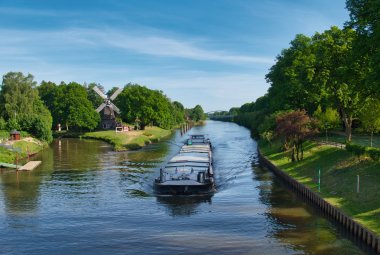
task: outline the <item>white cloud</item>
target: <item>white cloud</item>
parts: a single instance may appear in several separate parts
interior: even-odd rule
[[[51,51],[55,49],[58,51],[64,49],[76,49],[79,47],[95,47],[99,48],[124,50],[128,53],[136,53],[162,57],[172,57],[203,61],[210,61],[237,64],[272,64],[275,60],[266,57],[236,54],[223,50],[210,50],[200,46],[190,40],[164,37],[159,35],[141,35],[141,33],[129,33],[118,30],[102,29],[66,29],[59,31],[44,31],[16,30],[0,30],[0,33],[7,39],[0,42],[0,47],[6,51],[10,48],[19,47],[20,51],[24,51],[28,48],[31,55],[33,51],[42,53],[47,50]]]

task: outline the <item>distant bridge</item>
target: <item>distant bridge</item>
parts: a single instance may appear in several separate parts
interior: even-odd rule
[[[231,121],[232,121],[234,116],[237,116],[235,115],[219,115],[216,113],[227,112],[229,111],[221,110],[216,110],[214,111],[210,111],[206,113],[209,118],[209,119],[214,120]]]

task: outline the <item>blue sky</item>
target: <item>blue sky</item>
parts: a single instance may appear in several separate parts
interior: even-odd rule
[[[269,86],[265,81],[265,75],[274,63],[276,57],[298,33],[302,33],[310,36],[317,31],[321,32],[335,25],[342,27],[348,16],[344,0],[173,0],[144,0],[38,1],[0,0],[0,75],[12,71],[19,71],[33,74],[37,83],[43,80],[88,83],[93,82],[100,83],[107,89],[132,82],[163,91],[170,99],[179,101],[189,108],[198,104],[202,105],[205,111],[224,110],[250,102],[265,94]]]

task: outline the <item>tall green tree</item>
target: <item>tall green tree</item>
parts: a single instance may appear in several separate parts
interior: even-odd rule
[[[27,131],[40,139],[50,142],[52,139],[51,129],[52,125],[52,118],[50,113],[39,97],[34,78],[31,74],[25,75],[20,72],[9,72],[3,76],[0,95],[0,107],[1,111],[0,113],[2,118],[7,121],[9,129],[18,128]]]
[[[333,27],[329,30],[327,30],[323,33],[316,33],[313,38],[317,61],[315,67],[317,71],[314,77],[314,81],[322,90],[322,94],[324,94],[333,107],[339,110],[342,120],[345,125],[346,140],[351,142],[352,134],[352,121],[357,117],[363,102],[371,93],[365,85],[364,81],[366,74],[366,69],[365,60],[354,54],[352,50],[352,44],[356,37],[355,31],[347,28],[342,30],[337,27]]]
[[[85,87],[75,82],[72,82],[67,85],[63,83],[58,86],[56,93],[54,105],[54,111],[55,121],[60,124],[65,125],[67,130],[71,127],[76,130],[92,130],[96,128],[99,124],[100,118],[99,114],[96,112],[94,107],[87,97],[87,92]]]
[[[360,119],[362,123],[363,128],[368,132],[370,133],[370,145],[372,148],[373,144],[373,134],[376,132],[380,131],[380,100],[378,99],[374,99],[370,98],[366,100],[366,101],[363,108],[361,110],[360,115]]]
[[[130,83],[125,86],[123,91],[116,99],[116,103],[121,111],[121,116],[124,121],[130,123],[134,123],[138,119],[140,122],[140,128],[143,129],[150,124],[158,126],[167,129],[172,127],[174,122],[172,113],[173,107],[169,99],[164,95],[162,91],[148,89],[147,87]]]
[[[173,103],[172,101],[172,112],[174,119],[174,125],[177,125],[183,123],[185,120],[185,109],[183,105],[179,102],[178,101],[174,101]]]
[[[40,85],[37,87],[41,99],[50,111],[51,112],[53,112],[55,99],[57,88],[58,87],[54,82],[48,81],[42,81]]]
[[[356,45],[355,50],[359,56],[368,56],[368,72],[366,78],[366,87],[373,87],[374,91],[379,95],[380,85],[379,81],[380,79],[380,21],[380,1],[376,0],[346,0],[346,6],[350,14],[350,20],[347,24],[356,30],[359,36],[355,39]]]
[[[313,115],[315,119],[316,118],[318,122],[318,126],[320,130],[324,130],[325,131],[326,141],[328,141],[328,130],[335,128],[340,125],[340,117],[338,112],[334,109],[330,107],[326,108],[327,109],[323,112],[321,106],[318,106],[317,110],[316,110]]]
[[[191,116],[189,116],[192,120],[197,122],[201,120],[204,120],[206,117],[204,113],[204,112],[203,108],[199,105],[196,105],[192,110],[191,108],[190,115]]]
[[[313,42],[311,38],[304,35],[300,34],[290,43],[290,47],[282,51],[282,52],[277,58],[276,64],[271,67],[270,71],[266,76],[267,81],[271,84],[270,88],[268,90],[268,97],[270,97],[270,110],[273,112],[280,110],[288,110],[305,109],[310,112],[315,110],[315,106],[320,102],[321,98],[320,88],[313,82],[314,75],[316,71],[315,67],[316,63],[316,58],[313,46]]]

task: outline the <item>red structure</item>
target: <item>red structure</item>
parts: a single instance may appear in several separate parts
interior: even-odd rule
[[[10,133],[10,139],[13,140],[19,140],[21,139],[20,132],[16,130],[12,130]]]

